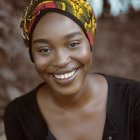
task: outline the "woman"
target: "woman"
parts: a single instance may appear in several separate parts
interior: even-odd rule
[[[26,44],[29,48],[29,53],[37,71],[44,80],[44,82],[27,94],[12,101],[8,106],[5,112],[5,128],[7,140],[88,140],[140,140],[140,83],[135,81],[102,74],[91,74],[89,71],[92,61],[92,47],[93,47],[96,24],[95,17],[93,11],[88,2],[81,0],[41,0],[39,1],[31,1],[30,5],[26,8],[21,22],[21,26],[23,33],[23,37]]]

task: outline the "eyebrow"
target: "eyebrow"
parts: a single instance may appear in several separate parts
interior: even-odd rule
[[[80,32],[76,31],[78,32],[73,32],[68,34],[64,36],[65,39],[69,39],[78,35],[82,35],[81,32]]]
[[[68,34],[64,36],[65,39],[69,39],[74,37],[78,35],[82,35],[81,32],[76,31],[78,32],[73,32]],[[43,43],[48,44],[50,41],[47,39],[37,39],[33,41],[33,44],[38,43]]]
[[[33,41],[33,44],[37,43],[41,43],[48,44],[49,42],[49,40],[45,39],[37,39]]]

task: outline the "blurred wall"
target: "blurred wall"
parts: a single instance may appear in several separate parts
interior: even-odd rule
[[[131,12],[130,14],[126,15],[121,15],[118,17],[111,17],[107,15],[106,17],[102,17],[98,20],[97,35],[95,42],[94,55],[93,54],[94,62],[93,66],[94,65],[93,69],[96,71],[103,72],[115,75],[133,79],[138,80],[140,80],[140,32],[139,28],[140,22],[140,13],[138,12]]]
[[[19,26],[19,22],[22,11],[25,4],[25,0],[20,1],[12,0],[0,0],[0,140],[4,139],[4,135],[3,116],[4,109],[7,104],[16,97],[21,95],[32,89],[34,87],[41,82],[41,80],[34,69],[34,67],[30,60],[28,55],[28,51],[25,47],[21,37]],[[104,10],[103,15],[98,19],[97,32],[95,43],[93,51],[93,65],[91,69],[92,71],[97,72],[105,73],[113,75],[120,76],[137,80],[140,80],[140,32],[139,28],[140,22],[140,13],[138,12],[130,11],[129,14],[123,14],[119,16],[115,17],[110,16],[110,14]]]

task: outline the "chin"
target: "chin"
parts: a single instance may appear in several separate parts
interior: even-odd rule
[[[78,93],[82,90],[83,90],[84,85],[86,80],[87,73],[83,72],[83,71],[80,67],[71,77],[63,79],[59,79],[53,76],[54,75],[49,75],[45,77],[47,78],[43,78],[49,87],[52,93],[53,92],[55,94],[61,95],[65,96],[74,95]]]
[[[70,96],[78,94],[80,92],[82,85],[83,84],[78,83],[77,84],[69,86],[55,87],[53,85],[52,89],[55,93],[63,96]]]

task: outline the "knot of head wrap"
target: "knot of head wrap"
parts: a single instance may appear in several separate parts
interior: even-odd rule
[[[31,40],[33,31],[37,24],[39,20],[45,13],[50,12],[56,12],[64,15],[67,16],[73,20],[81,27],[89,41],[91,46],[93,45],[96,27],[96,20],[95,15],[93,9],[90,5],[89,3],[84,0],[31,0],[29,4],[25,10],[21,19],[20,28],[21,26],[22,35],[25,43],[27,47],[31,46]]]

